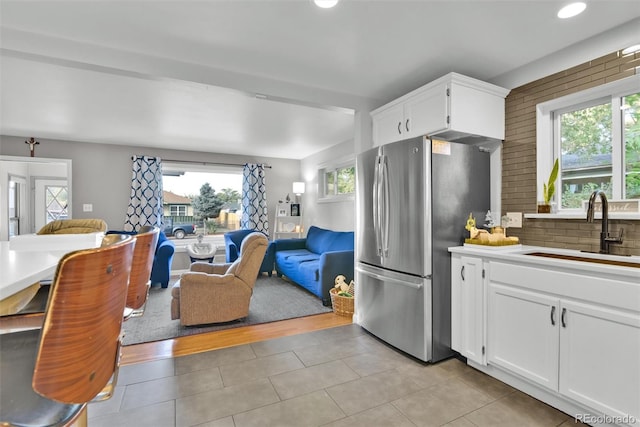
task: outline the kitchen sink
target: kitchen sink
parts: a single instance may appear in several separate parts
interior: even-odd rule
[[[595,263],[627,267],[640,268],[640,262],[625,261],[602,258],[597,258],[587,257],[572,255],[560,254],[544,252],[532,252],[524,254],[525,255],[550,258],[574,261]]]

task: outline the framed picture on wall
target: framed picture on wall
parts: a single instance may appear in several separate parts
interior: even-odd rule
[[[300,204],[294,203],[295,204],[291,204],[291,216],[300,216]]]
[[[286,216],[288,216],[288,213],[286,209],[281,207],[279,209],[278,207],[277,215],[281,217]]]

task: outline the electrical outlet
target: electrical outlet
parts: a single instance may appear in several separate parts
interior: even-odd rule
[[[93,210],[93,205],[91,204],[83,204],[83,212],[92,212]]]
[[[509,221],[507,225],[507,227],[512,228],[522,228],[522,212],[507,212],[506,215],[509,219]]]

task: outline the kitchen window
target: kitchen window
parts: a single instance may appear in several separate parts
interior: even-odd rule
[[[542,194],[542,187],[556,158],[560,159],[560,170],[556,187],[556,199],[559,213],[583,213],[586,201],[595,189],[604,190],[610,200],[640,200],[640,91],[640,75],[626,78],[537,105],[537,157],[538,195]]]

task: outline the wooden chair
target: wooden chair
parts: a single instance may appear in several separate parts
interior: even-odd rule
[[[128,235],[110,239],[108,246],[67,253],[59,262],[51,288],[42,328],[0,335],[0,376],[2,383],[0,390],[0,425],[31,425],[62,426],[77,422],[86,424],[86,404],[90,401],[109,397],[117,380],[122,330],[123,314],[126,303],[128,282],[136,239]]]
[[[150,288],[150,277],[153,264],[156,245],[157,245],[160,228],[151,226],[145,226],[140,229],[136,235],[136,243],[132,263],[127,296],[125,315],[125,320],[134,317],[138,317],[143,315]]]

